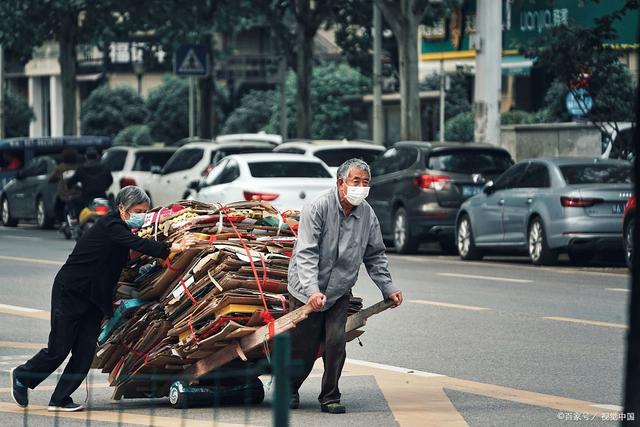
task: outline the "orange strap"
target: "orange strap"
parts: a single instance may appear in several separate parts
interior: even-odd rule
[[[184,276],[182,275],[181,274],[179,279],[182,286],[186,294],[189,298],[191,301],[192,305],[196,305],[198,301],[196,300],[190,292],[184,280]],[[182,273],[180,271],[172,267],[171,263],[168,257],[164,261],[165,266],[171,271],[178,273]]]

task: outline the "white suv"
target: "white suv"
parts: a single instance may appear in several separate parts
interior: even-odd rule
[[[227,142],[223,143],[211,142],[191,142],[180,147],[169,160],[160,172],[153,175],[148,192],[151,199],[152,206],[165,206],[187,197],[189,186],[206,176],[226,155],[246,153],[261,153],[273,151],[274,144],[265,142]]]
[[[148,192],[149,182],[152,178],[152,171],[161,169],[178,148],[176,147],[135,147],[120,146],[113,147],[105,151],[102,157],[102,162],[112,174],[113,182],[107,191],[107,195],[112,202],[119,190],[128,185],[136,185]]]
[[[284,143],[275,148],[274,152],[309,155],[319,158],[327,165],[335,178],[338,167],[347,160],[354,158],[359,158],[370,164],[385,151],[385,147],[373,144],[372,142],[340,140],[292,140]]]

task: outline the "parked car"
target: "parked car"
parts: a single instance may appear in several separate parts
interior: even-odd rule
[[[320,160],[313,157],[289,154],[274,153],[248,154],[232,155],[223,160],[202,182],[189,198],[209,203],[228,203],[243,200],[261,200],[268,201],[280,210],[301,210],[306,203],[313,200],[319,193],[335,186],[335,181],[326,165]]]
[[[41,229],[51,228],[55,221],[55,204],[57,184],[48,181],[57,164],[56,159],[52,156],[40,156],[32,159],[22,170],[18,171],[15,177],[3,189],[0,199],[0,218],[3,225],[13,227],[17,225],[19,221],[28,220],[34,220]]]
[[[487,183],[482,193],[466,201],[460,209],[457,220],[457,244],[460,256],[464,260],[481,259],[486,250],[497,249],[526,252],[534,265],[549,265],[554,264],[560,252],[567,252],[571,260],[578,263],[586,262],[592,258],[597,248],[621,248],[622,238],[622,216],[625,203],[632,194],[631,165],[628,161],[617,160],[582,158],[554,158],[522,161],[512,167],[494,182]]]
[[[370,164],[386,150],[383,146],[376,145],[370,142],[341,140],[296,140],[286,142],[274,149],[274,152],[297,154],[302,154],[316,157],[322,160],[330,169],[335,178],[338,167],[347,160],[353,158],[359,158]]]
[[[102,161],[105,165],[112,173],[113,179],[113,183],[107,191],[107,195],[110,201],[113,201],[121,188],[130,185],[136,185],[148,191],[150,181],[153,177],[152,170],[158,170],[162,168],[177,149],[177,147],[130,147],[120,146],[110,148],[103,153]]]
[[[480,192],[485,180],[492,180],[513,165],[513,160],[506,150],[490,145],[457,143],[435,144],[424,142],[398,142],[372,164],[372,182],[368,201],[378,217],[384,240],[392,241],[398,253],[409,253],[416,250],[420,242],[438,240],[444,252],[457,254],[454,237],[455,221],[459,206],[466,199]]]
[[[258,153],[271,152],[275,146],[271,143],[259,142],[229,142],[225,143],[207,142],[196,142],[186,144],[178,149],[171,157],[160,171],[153,169],[154,175],[149,182],[148,193],[153,205],[166,205],[189,196],[189,188],[195,186],[201,178],[207,176],[220,162],[227,155],[243,153]]]
[[[276,146],[282,144],[282,139],[281,135],[269,134],[262,132],[257,133],[231,134],[217,136],[215,141],[218,143],[241,142],[259,142],[270,143]]]
[[[634,231],[635,225],[636,203],[636,198],[633,194],[628,200],[625,206],[623,216],[623,242],[625,253],[625,260],[629,269],[633,269],[633,263]]]

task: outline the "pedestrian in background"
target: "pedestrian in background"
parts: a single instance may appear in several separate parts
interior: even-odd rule
[[[402,293],[393,285],[378,220],[371,206],[364,200],[369,193],[370,167],[361,159],[351,159],[342,164],[337,171],[337,187],[325,192],[302,210],[298,239],[294,248],[289,268],[288,285],[291,312],[307,303],[316,311],[292,330],[292,359],[302,361],[303,372],[293,373],[291,409],[299,408],[299,388],[311,372],[321,344],[324,344],[323,360],[324,364],[321,391],[318,398],[323,412],[338,414],[347,412],[345,406],[340,403],[341,397],[338,384],[346,357],[346,340],[345,329],[351,291],[357,279],[360,266],[363,262],[370,277],[381,291],[385,299],[391,299],[398,307],[402,302]]]
[[[104,316],[110,317],[113,313],[113,302],[115,289],[122,270],[128,262],[130,250],[164,259],[172,252],[182,252],[195,243],[197,239],[187,234],[183,239],[172,244],[144,239],[132,233],[130,229],[139,228],[143,225],[150,201],[143,189],[128,185],[117,194],[116,201],[117,210],[101,218],[83,235],[54,279],[51,303],[51,329],[47,346],[24,364],[11,370],[12,398],[21,407],[28,407],[28,389],[34,389],[60,366],[71,351],[71,357],[50,399],[48,410],[70,412],[82,410],[84,406],[73,402],[71,395],[79,386],[87,375],[94,357],[101,321]]]

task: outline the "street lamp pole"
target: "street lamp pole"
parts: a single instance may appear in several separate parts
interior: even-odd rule
[[[144,71],[144,63],[141,59],[137,59],[132,62],[132,64],[133,70],[136,75],[137,81],[137,92],[139,96],[142,96],[142,78]]]

